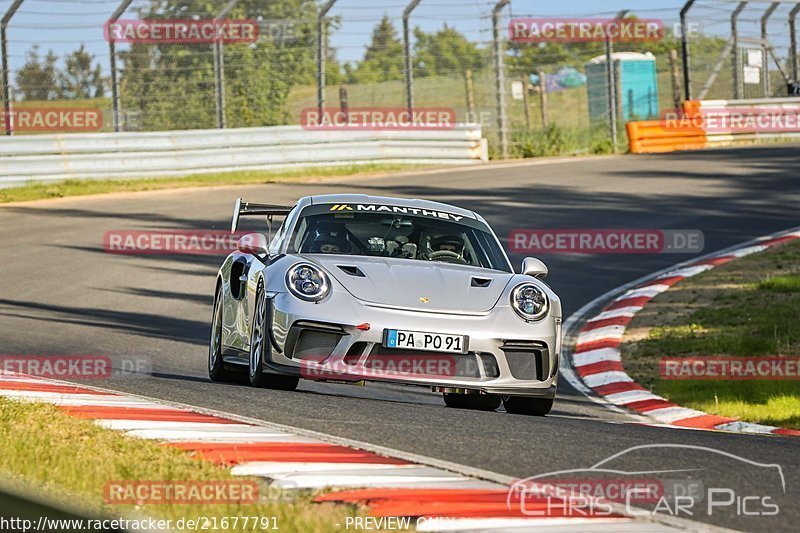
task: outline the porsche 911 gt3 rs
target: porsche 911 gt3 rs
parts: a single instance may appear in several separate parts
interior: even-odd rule
[[[236,200],[231,231],[237,233],[240,216],[263,216],[270,226],[270,240],[262,233],[244,234],[218,271],[207,369],[212,380],[229,380],[245,370],[253,386],[290,390],[296,388],[300,379],[342,382],[378,381],[427,386],[442,393],[447,406],[491,410],[503,403],[507,412],[538,415],[548,414],[555,398],[561,340],[561,300],[543,281],[548,268],[536,258],[524,258],[520,275],[515,273],[496,235],[481,216],[468,210],[436,202],[350,194],[309,196],[286,208]],[[285,217],[273,237],[271,233],[272,217]]]

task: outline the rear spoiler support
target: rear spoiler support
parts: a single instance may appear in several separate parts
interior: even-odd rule
[[[235,202],[231,227],[231,234],[235,233],[237,230],[240,216],[265,216],[270,223],[273,216],[287,216],[292,208],[265,204],[261,204],[243,201],[240,197]]]

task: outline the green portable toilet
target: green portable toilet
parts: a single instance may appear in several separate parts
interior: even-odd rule
[[[659,115],[658,90],[655,58],[651,53],[615,52],[612,56],[618,86],[617,105],[623,121],[655,118]],[[608,120],[608,105],[606,55],[601,55],[590,60],[585,66],[587,80],[588,106],[591,121]]]

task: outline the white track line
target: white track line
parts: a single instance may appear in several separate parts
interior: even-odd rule
[[[573,353],[573,365],[576,367],[586,366],[587,365],[605,361],[621,361],[620,351],[615,348],[601,348],[583,352]]]
[[[632,390],[613,394],[606,395],[605,398],[616,405],[623,405],[634,402],[646,400],[659,399],[665,399],[647,390]]]
[[[529,531],[540,533],[559,533],[580,531],[598,533],[659,532],[682,531],[651,523],[635,522],[627,518],[460,518],[453,520],[429,520],[418,524],[417,531],[423,532],[486,531],[501,531],[512,530],[516,532]]]
[[[175,442],[183,441],[188,442],[233,443],[279,442],[292,443],[314,443],[320,441],[306,437],[280,432],[269,431],[254,427],[252,431],[247,431],[243,428],[239,430],[215,429],[211,428],[201,429],[137,429],[125,431],[128,435],[139,438]]]
[[[587,331],[579,334],[577,338],[577,345],[604,340],[617,340],[622,338],[625,330],[625,326],[614,325],[612,326],[606,326]]]
[[[587,375],[581,377],[588,387],[594,388],[614,383],[625,382],[633,382],[632,378],[622,371],[608,371]]]
[[[347,475],[342,474],[338,475],[296,475],[281,477],[272,481],[271,486],[282,489],[323,489],[328,487],[347,488],[379,488],[383,489],[404,488],[427,489],[493,489],[497,487],[493,483],[460,476],[445,477],[437,476],[414,476],[368,475],[364,472]]]
[[[232,430],[244,428],[249,428],[254,426],[243,424],[215,423],[211,422],[190,422],[168,421],[130,420],[122,419],[118,420],[112,419],[100,419],[95,421],[96,424],[109,429],[121,430],[152,429],[150,430],[165,429],[194,429],[201,430],[218,428]]]
[[[417,464],[396,465],[373,463],[320,463],[298,462],[280,462],[257,461],[238,464],[231,469],[232,475],[249,476],[257,476],[269,478],[280,475],[308,473],[322,473],[342,471],[379,470],[391,467],[402,469],[419,468]]]

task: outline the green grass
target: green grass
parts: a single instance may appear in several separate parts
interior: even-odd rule
[[[772,382],[760,381],[662,381],[656,388],[655,392],[683,406],[722,416],[737,418],[747,421],[789,428],[800,429],[800,395],[797,382],[781,381]]]
[[[423,168],[423,165],[377,164],[301,168],[288,170],[241,171],[200,174],[183,177],[172,177],[129,179],[69,180],[50,183],[32,183],[17,187],[0,189],[0,204],[4,203],[83,195],[90,195],[117,192],[132,192],[192,187],[206,187],[227,185],[260,184],[291,180],[346,176],[360,176],[379,175],[385,173]]]
[[[634,379],[650,387],[657,393],[681,405],[719,415],[733,417],[747,421],[800,429],[800,384],[797,380],[779,381],[743,381],[659,380],[658,362],[661,357],[703,356],[800,356],[800,243],[795,242],[727,264],[678,284],[673,289],[654,299],[651,305],[660,311],[632,322],[628,329],[651,326],[646,337],[638,342],[624,342],[623,347],[623,360]],[[663,318],[677,313],[679,317],[665,322]]]
[[[795,293],[800,292],[800,276],[795,275],[793,276],[778,276],[762,281],[757,286],[759,290],[780,293]]]
[[[3,452],[0,456],[0,473],[4,478],[21,479],[59,501],[67,508],[80,507],[111,516],[134,512],[157,518],[172,519],[206,517],[275,517],[280,531],[300,531],[331,532],[340,530],[336,523],[344,524],[345,517],[361,514],[355,507],[312,503],[310,492],[292,498],[262,489],[260,493],[262,501],[256,504],[236,504],[222,503],[198,505],[159,504],[125,505],[104,503],[104,488],[107,482],[124,480],[195,481],[243,479],[212,463],[195,459],[185,452],[150,441],[128,437],[119,432],[101,428],[88,420],[72,418],[51,405],[11,401],[0,397],[0,440]],[[253,531],[251,521],[250,528],[226,528],[225,531]]]

